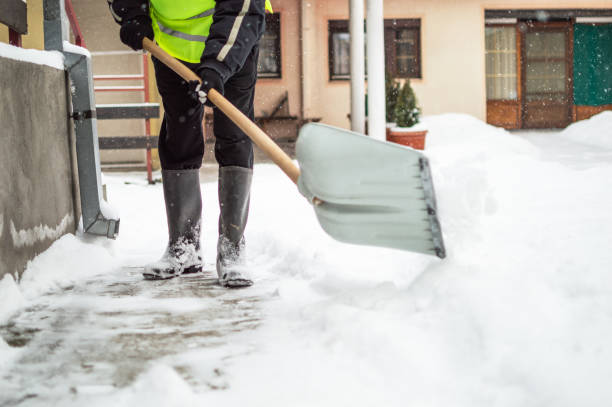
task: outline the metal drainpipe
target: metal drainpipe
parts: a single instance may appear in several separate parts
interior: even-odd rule
[[[120,218],[114,219],[104,215],[101,208],[102,199],[101,176],[96,115],[91,64],[91,57],[87,52],[83,54],[65,51],[63,44],[66,37],[62,29],[62,21],[64,14],[64,0],[44,0],[43,10],[44,16],[45,50],[56,50],[62,52],[65,58],[65,68],[68,72],[71,84],[72,104],[72,117],[74,121],[76,138],[76,146],[82,216],[84,232],[115,239],[119,231]]]

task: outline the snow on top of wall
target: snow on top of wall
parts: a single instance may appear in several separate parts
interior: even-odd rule
[[[91,58],[91,53],[86,48],[78,46],[67,41],[63,41],[63,50],[71,53],[83,55],[87,57]]]
[[[55,51],[43,51],[31,49],[25,49],[17,47],[4,43],[0,43],[0,57],[42,65],[46,65],[60,70],[64,70],[64,58],[61,52]]]
[[[612,111],[604,111],[588,119],[576,122],[572,124],[562,131],[560,135],[565,138],[572,141],[603,148],[612,149]]]

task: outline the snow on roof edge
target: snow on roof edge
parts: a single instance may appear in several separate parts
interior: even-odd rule
[[[3,57],[14,60],[49,66],[60,70],[64,70],[64,57],[60,51],[44,51],[32,49],[25,49],[4,43],[0,43],[0,57]]]

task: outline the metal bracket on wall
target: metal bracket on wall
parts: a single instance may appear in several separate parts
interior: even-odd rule
[[[67,36],[63,27],[65,22],[64,0],[44,0],[43,12],[44,16],[45,50],[56,50],[62,52],[65,58],[65,68],[68,72],[71,84],[72,106],[72,116],[74,120],[76,139],[77,162],[79,179],[81,207],[84,231],[90,234],[116,238],[119,231],[120,218],[115,219],[111,216],[106,216],[103,210],[100,162],[95,106],[91,57],[88,52],[78,53],[76,48],[70,51],[64,50],[64,42]]]

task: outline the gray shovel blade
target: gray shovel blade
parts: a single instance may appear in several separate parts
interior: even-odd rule
[[[311,122],[301,128],[296,147],[296,152],[301,172],[298,184],[299,191],[313,203],[318,220],[324,230],[332,237],[343,242],[392,248],[435,255],[441,258],[446,257],[440,224],[437,217],[435,194],[427,158],[421,153],[410,148],[377,140],[351,131]],[[323,203],[317,204],[316,197]]]

